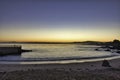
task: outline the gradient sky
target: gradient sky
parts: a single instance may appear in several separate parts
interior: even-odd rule
[[[114,39],[119,39],[120,41],[120,0],[79,0],[81,1],[75,0],[69,0],[71,1],[65,0],[17,0],[0,0],[0,41],[33,41],[62,42],[82,41],[90,40],[97,41],[111,41]]]

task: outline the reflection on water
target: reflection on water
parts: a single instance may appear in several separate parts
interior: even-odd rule
[[[95,51],[96,48],[100,46],[90,45],[70,44],[19,44],[17,45],[22,45],[22,48],[25,49],[33,50],[33,52],[25,52],[21,54],[23,55],[16,55],[0,57],[0,60],[3,61],[15,61],[13,62],[18,61],[34,61],[32,62],[39,61],[62,61],[67,60],[65,61],[76,60],[74,61],[78,60],[82,60],[81,61],[86,59],[90,59],[89,60],[93,58],[104,57],[108,57],[116,55],[118,55],[118,54],[105,51]],[[3,45],[8,45],[8,44],[0,44]],[[10,45],[12,44],[9,44],[9,46]]]

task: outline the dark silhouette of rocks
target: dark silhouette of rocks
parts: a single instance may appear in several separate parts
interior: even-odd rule
[[[111,67],[110,63],[106,60],[104,60],[102,64],[103,67]]]
[[[106,42],[104,45],[104,47],[111,49],[115,49],[120,50],[120,41],[116,39],[114,40],[112,41],[114,42]]]
[[[120,54],[120,51],[117,51],[115,52]]]
[[[120,41],[116,39],[111,42],[105,42],[101,43],[101,47],[99,47],[104,49],[104,51],[108,51],[118,53],[120,53]],[[98,48],[94,50],[99,51],[100,51]]]

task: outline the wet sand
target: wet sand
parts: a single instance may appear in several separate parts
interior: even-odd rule
[[[94,80],[92,79],[97,80],[120,80],[120,75],[119,77],[120,71],[120,59],[112,59],[114,60],[109,60],[109,62],[112,67],[103,67],[102,65],[102,61],[91,62],[79,63],[60,64],[0,64],[0,80],[31,80]]]

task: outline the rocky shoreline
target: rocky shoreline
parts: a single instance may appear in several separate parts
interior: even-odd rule
[[[106,42],[100,45],[102,46],[99,48],[94,49],[97,51],[109,51],[113,53],[119,53],[120,55],[120,41],[118,40],[114,40],[111,42]]]

